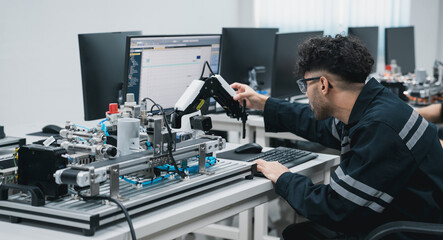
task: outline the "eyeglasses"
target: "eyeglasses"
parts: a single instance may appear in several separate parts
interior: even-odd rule
[[[320,76],[321,77],[306,78],[306,79],[304,78],[297,80],[297,82],[301,92],[304,94],[306,94],[307,90],[307,82],[309,81],[318,80],[322,77]],[[333,88],[333,87],[328,81],[329,88]]]

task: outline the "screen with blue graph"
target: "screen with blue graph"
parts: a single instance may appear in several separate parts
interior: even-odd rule
[[[195,79],[199,79],[206,60],[208,62],[213,72],[218,73],[219,65],[220,39],[220,35],[187,35],[185,36],[133,36],[128,38],[126,67],[127,85],[126,89],[128,93],[133,93],[137,102],[140,103],[144,98],[149,97],[165,109],[173,108],[175,104],[190,83]],[[209,70],[206,66],[203,76],[206,77],[209,75]]]

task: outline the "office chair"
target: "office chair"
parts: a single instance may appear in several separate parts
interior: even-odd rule
[[[394,222],[389,222],[382,225],[378,227],[373,230],[367,235],[366,240],[377,240],[382,238],[390,234],[399,232],[412,233],[426,234],[433,235],[443,235],[443,224],[435,223],[430,223],[410,221],[392,221]]]

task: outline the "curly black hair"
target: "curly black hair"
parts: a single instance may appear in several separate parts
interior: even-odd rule
[[[368,50],[361,42],[358,38],[351,36],[344,36],[337,34],[334,38],[330,36],[322,37],[315,37],[307,40],[299,46],[299,56],[298,67],[299,75],[303,76],[306,72],[322,70],[338,75],[345,81],[352,82],[364,83],[368,75],[370,74],[374,61]]]

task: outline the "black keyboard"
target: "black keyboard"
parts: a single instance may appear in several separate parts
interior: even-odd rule
[[[266,161],[277,161],[282,164],[288,168],[290,168],[308,161],[317,157],[319,155],[314,153],[297,149],[284,147],[278,147],[273,149],[256,155],[251,158],[244,160],[250,162],[261,158]]]

